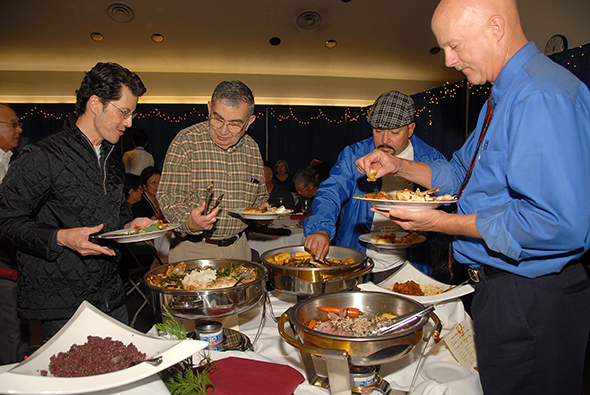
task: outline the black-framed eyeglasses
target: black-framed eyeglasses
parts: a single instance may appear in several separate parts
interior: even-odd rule
[[[296,187],[297,192],[300,193],[308,189],[312,184],[310,182],[309,184],[302,188],[301,189]]]
[[[111,105],[120,111],[123,116],[124,119],[132,118],[133,119],[139,114],[133,112],[129,110],[124,110],[115,105],[111,102],[106,103]]]
[[[22,129],[23,127],[23,122],[18,121],[16,122],[0,121],[0,123],[5,123],[10,125],[15,129],[19,127]]]
[[[238,134],[242,132],[244,127],[244,124],[234,121],[226,121],[222,118],[215,115],[209,117],[209,121],[210,125],[216,129],[220,129],[224,126],[226,126],[228,131],[233,134]]]

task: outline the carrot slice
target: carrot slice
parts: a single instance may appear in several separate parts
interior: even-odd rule
[[[318,322],[314,319],[312,319],[307,326],[311,329],[313,329],[317,323]]]
[[[346,312],[348,317],[354,318],[358,317],[360,314],[360,310],[357,308],[346,308]],[[342,308],[336,307],[327,307],[322,306],[316,308],[318,309],[325,312],[331,312],[337,314],[342,310]]]

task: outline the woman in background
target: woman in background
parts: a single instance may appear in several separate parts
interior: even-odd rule
[[[289,167],[286,161],[282,160],[278,160],[275,165],[275,169],[274,184],[280,184],[286,187],[289,192],[295,192],[295,188],[293,182],[293,180],[289,173]]]
[[[144,189],[141,201],[135,204],[132,209],[133,211],[134,217],[147,217],[153,219],[165,220],[161,212],[157,197],[156,198],[161,176],[161,170],[155,167],[151,166],[144,169],[141,173]]]

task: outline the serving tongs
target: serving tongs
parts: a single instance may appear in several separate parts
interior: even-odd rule
[[[404,326],[414,322],[426,315],[430,314],[436,307],[432,305],[423,309],[412,312],[399,316],[393,319],[389,319],[373,324],[373,327],[368,331],[368,336],[375,336],[387,334],[392,332],[403,327]]]
[[[213,194],[213,186],[214,188],[213,182],[210,182],[206,190],[205,195],[205,207],[203,211],[203,215],[205,215],[209,212],[208,211],[209,204]]]

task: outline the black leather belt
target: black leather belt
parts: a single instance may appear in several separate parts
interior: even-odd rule
[[[470,278],[473,282],[478,283],[483,279],[489,279],[498,276],[502,274],[508,274],[509,272],[490,266],[484,266],[474,269],[469,267],[468,272]]]
[[[206,243],[216,245],[221,247],[225,247],[234,244],[245,231],[242,231],[236,235],[229,238],[223,239],[217,239],[207,238],[202,235],[188,235],[181,237],[181,240],[186,241],[198,242],[205,241]]]

